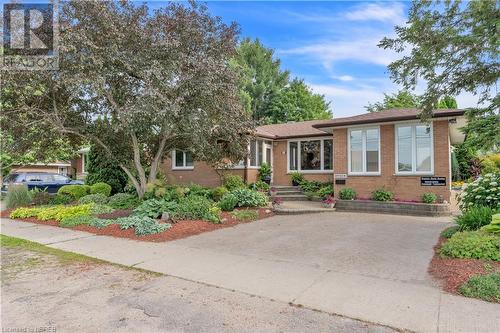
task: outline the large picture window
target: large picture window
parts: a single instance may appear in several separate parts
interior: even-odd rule
[[[348,166],[349,174],[376,174],[376,175],[380,174],[380,135],[379,128],[369,128],[365,129],[350,129],[348,132],[348,147],[349,157]]]
[[[288,141],[288,171],[320,172],[325,171],[333,170],[333,139],[310,139],[312,140]]]
[[[401,174],[433,174],[433,150],[432,127],[429,125],[414,124],[410,125],[396,125],[396,173]]]
[[[179,150],[175,150],[174,149],[172,158],[173,162],[173,169],[191,169],[194,167],[192,154],[189,152]]]

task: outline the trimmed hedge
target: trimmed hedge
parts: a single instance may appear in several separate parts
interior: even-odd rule
[[[110,196],[112,189],[113,188],[109,185],[103,182],[101,182],[91,185],[90,189],[90,193],[93,194],[102,194],[108,197]]]
[[[89,194],[89,187],[84,185],[64,185],[59,189],[57,193],[60,194],[65,194],[70,196],[75,200],[77,200]]]

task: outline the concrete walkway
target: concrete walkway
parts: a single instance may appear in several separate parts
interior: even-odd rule
[[[500,305],[443,293],[427,275],[426,269],[432,255],[432,248],[440,231],[445,227],[448,220],[384,215],[334,213],[296,216],[277,216],[267,219],[171,242],[156,244],[95,235],[71,230],[4,219],[1,224],[1,234],[32,240],[56,248],[79,253],[124,265],[137,267],[182,278],[303,306],[397,328],[421,332],[500,332]]]

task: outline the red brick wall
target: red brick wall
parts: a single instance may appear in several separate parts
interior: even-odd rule
[[[450,184],[449,143],[448,120],[433,121],[434,157],[434,176],[446,177],[447,181],[447,186],[420,186],[420,176],[395,176],[395,128],[393,124],[385,125],[380,126],[381,154],[381,176],[348,176],[346,185],[335,185],[335,191],[338,198],[338,191],[344,187],[354,188],[360,197],[371,197],[371,192],[383,186],[394,192],[396,198],[404,200],[420,200],[423,193],[430,192],[434,193],[442,198],[443,200],[450,201]],[[335,173],[348,174],[347,129],[336,129],[334,132],[334,164]]]
[[[194,183],[210,187],[215,187],[221,185],[220,177],[212,167],[203,162],[194,162],[194,169],[190,170],[173,170],[171,159],[167,157],[163,162],[161,166],[162,171],[166,176],[169,184],[189,184]],[[244,177],[244,169],[236,169],[234,170],[228,170],[223,172],[237,175]],[[253,182],[256,180],[250,180],[247,182]]]
[[[291,185],[291,179],[290,174],[287,174],[288,153],[287,150],[287,141],[275,141],[273,144],[273,185]],[[333,181],[333,172],[325,172],[327,173],[315,174],[309,174],[305,173],[303,174],[306,179],[311,181],[315,181],[326,182]]]

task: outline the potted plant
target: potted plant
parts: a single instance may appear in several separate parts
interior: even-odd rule
[[[324,207],[327,208],[333,208],[335,203],[335,200],[333,196],[329,195],[322,201]]]
[[[304,180],[304,176],[300,173],[297,171],[295,171],[291,173],[291,177],[292,185],[295,186],[299,186]]]
[[[271,180],[271,176],[272,172],[270,165],[269,165],[266,163],[262,163],[259,170],[259,179],[264,182],[268,184],[270,184]]]

